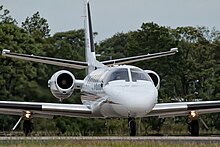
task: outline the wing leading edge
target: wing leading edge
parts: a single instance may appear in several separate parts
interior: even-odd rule
[[[90,107],[90,106],[79,104],[66,104],[52,103],[48,103],[28,102],[24,102],[6,101],[0,101],[0,114],[3,114],[16,115],[20,116],[24,115],[26,111],[30,111],[32,113],[33,117],[44,117],[48,118],[52,117],[56,115],[68,116],[73,117],[95,117],[95,115],[93,115],[92,110]]]
[[[195,111],[199,114],[215,113],[220,112],[220,101],[201,101],[199,102],[186,102],[170,103],[166,103],[156,104],[152,111],[148,114],[146,115],[148,116],[152,116],[167,117],[182,116],[189,115],[190,111]]]
[[[77,104],[68,104],[50,103],[28,102],[24,102],[4,101],[0,101],[0,114],[16,115],[20,116],[24,115],[26,111],[31,111],[33,115],[33,117],[50,118],[56,115],[59,115],[73,117],[103,117],[99,114],[96,114],[92,112],[91,106],[87,105]],[[170,103],[166,103],[156,104],[152,111],[146,115],[146,117],[153,116],[165,117],[184,116],[189,115],[190,111],[196,111],[199,115],[201,114],[214,113],[220,112],[220,101],[202,101],[200,102],[186,102]]]

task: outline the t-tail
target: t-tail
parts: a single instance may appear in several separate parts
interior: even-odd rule
[[[88,64],[88,73],[92,72],[93,71],[97,68],[104,66],[104,65],[96,60],[95,48],[93,36],[92,24],[91,15],[89,0],[85,0],[85,39],[86,55],[86,61]]]
[[[86,62],[83,61],[69,60],[64,59],[47,57],[37,56],[32,54],[32,55],[17,53],[13,53],[8,49],[3,49],[2,54],[4,56],[30,61],[48,64],[64,67],[72,68],[77,69],[83,69],[88,68],[88,73],[90,73],[96,69],[99,68],[106,68],[109,66],[128,64],[141,61],[158,58],[166,56],[173,55],[178,52],[178,48],[171,48],[170,51],[161,52],[157,53],[141,55],[138,56],[128,57],[117,59],[105,61],[100,62],[96,60],[95,47],[93,37],[92,24],[90,8],[89,0],[85,0],[85,46],[86,52],[85,50],[86,58]]]

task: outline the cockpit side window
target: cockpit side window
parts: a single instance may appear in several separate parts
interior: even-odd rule
[[[120,68],[116,69],[110,73],[110,74],[106,82],[107,83],[112,81],[121,80],[126,80],[124,81],[129,82],[129,80],[128,69],[126,68]]]
[[[131,68],[131,73],[132,81],[135,82],[138,80],[150,81],[150,79],[148,75],[143,71],[142,70],[133,68],[132,70]]]

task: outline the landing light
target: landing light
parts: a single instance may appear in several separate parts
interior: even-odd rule
[[[190,111],[190,117],[194,118],[198,116],[197,115],[196,111]]]
[[[178,52],[178,48],[171,48],[170,51],[173,51]]]
[[[31,115],[31,112],[30,111],[26,111],[25,114],[25,118],[30,119]]]

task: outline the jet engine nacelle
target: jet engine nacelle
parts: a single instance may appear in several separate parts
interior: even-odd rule
[[[155,72],[151,70],[145,70],[146,73],[150,76],[152,81],[157,89],[159,90],[160,86],[160,79],[159,75]]]
[[[74,76],[71,72],[65,70],[61,70],[61,71],[56,72],[51,78],[48,82],[48,88],[49,86],[51,91],[54,96],[55,97],[61,100],[69,98],[72,94],[74,90],[75,77]]]

